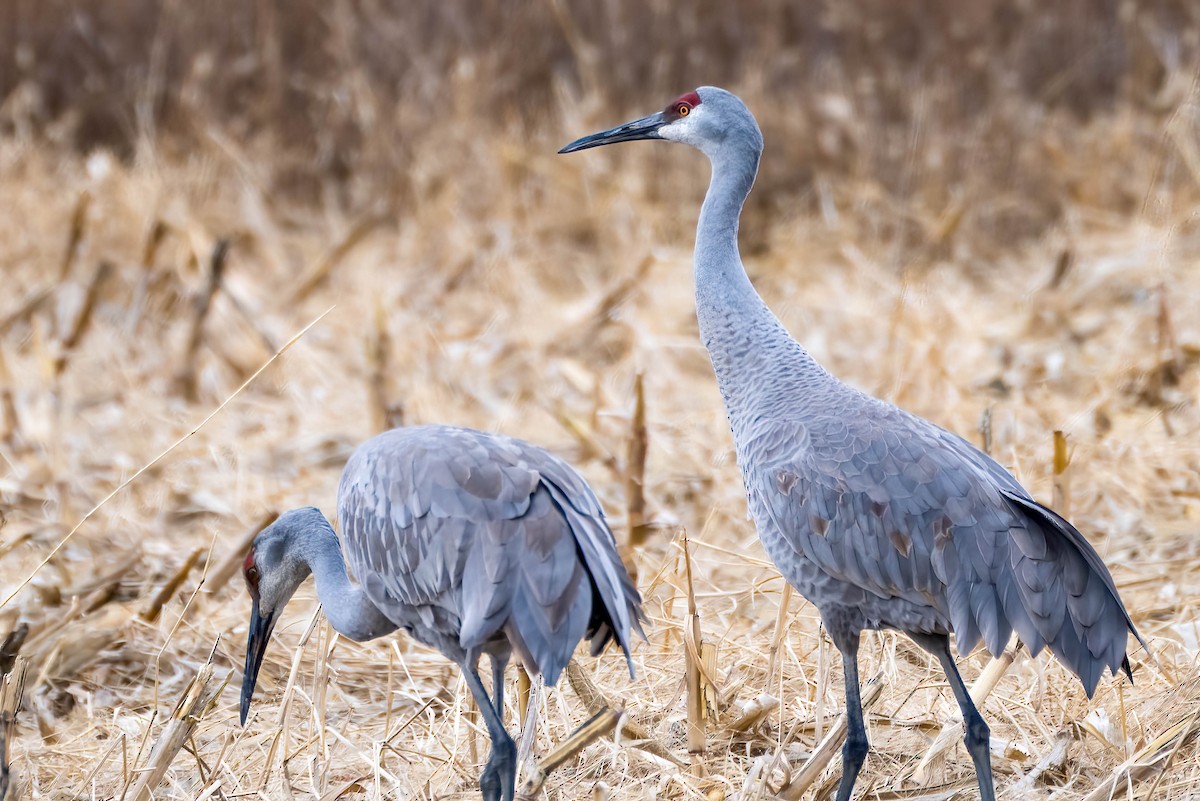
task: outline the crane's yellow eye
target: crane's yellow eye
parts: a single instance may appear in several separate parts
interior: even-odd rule
[[[252,584],[257,584],[259,577],[259,572],[256,566],[252,566],[246,570],[246,579]]]
[[[681,103],[677,109],[677,113],[682,117],[686,117],[690,112],[690,106]]]

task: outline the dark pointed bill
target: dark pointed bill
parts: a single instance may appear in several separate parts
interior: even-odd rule
[[[662,138],[657,131],[668,122],[664,113],[659,112],[611,129],[580,138],[557,151],[561,154],[570,153],[594,147],[622,142]]]
[[[240,721],[243,726],[247,719],[251,700],[274,621],[274,614],[263,617],[259,614],[258,602],[254,600],[249,628],[245,666],[241,693],[240,714]]]

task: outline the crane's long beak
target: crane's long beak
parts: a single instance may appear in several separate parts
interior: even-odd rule
[[[260,614],[258,603],[256,599],[253,603],[247,643],[246,658],[241,694],[240,713],[240,721],[243,726],[247,720],[250,703],[275,619],[274,613],[264,616]]]
[[[594,147],[622,142],[649,139],[662,139],[658,131],[668,122],[663,112],[659,112],[611,129],[580,138],[557,151],[561,154],[570,153]]]

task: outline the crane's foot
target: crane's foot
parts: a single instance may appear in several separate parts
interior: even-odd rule
[[[514,801],[516,776],[516,748],[513,740],[508,736],[493,742],[491,753],[480,778],[480,789],[484,801]]]

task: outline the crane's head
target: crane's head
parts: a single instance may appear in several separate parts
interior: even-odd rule
[[[256,535],[243,563],[243,574],[252,604],[241,696],[240,716],[243,726],[247,718],[250,702],[271,632],[279,615],[298,587],[310,573],[308,563],[299,556],[306,537],[323,527],[328,528],[329,524],[318,509],[307,507],[286,512]]]
[[[727,144],[734,144],[748,149],[756,158],[762,147],[762,137],[754,118],[743,102],[735,95],[723,89],[705,86],[684,94],[674,100],[661,111],[602,132],[583,137],[565,146],[558,152],[564,154],[599,146],[637,140],[660,139],[688,144],[701,150],[711,158]]]

